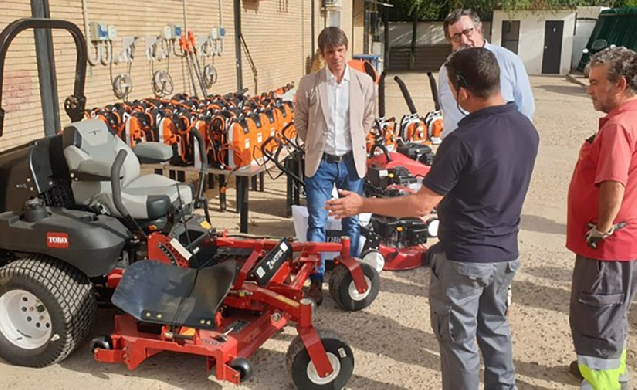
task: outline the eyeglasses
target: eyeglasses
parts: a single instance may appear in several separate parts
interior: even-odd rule
[[[450,39],[455,42],[459,42],[461,39],[462,35],[463,35],[468,38],[470,38],[473,34],[475,30],[475,27],[470,28],[466,29],[459,33],[457,33],[451,36]]]

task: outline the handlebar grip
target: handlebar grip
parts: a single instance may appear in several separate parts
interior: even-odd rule
[[[384,70],[381,74],[379,81],[379,117],[381,118],[385,118],[386,112],[385,90],[385,83],[386,73]]]
[[[415,114],[418,112],[417,111],[414,104],[409,92],[404,82],[397,76],[395,76],[394,79],[398,84],[400,89],[407,104],[411,114]]]
[[[432,72],[428,71],[430,72],[426,72],[429,79],[431,91],[433,96],[433,100],[435,105],[435,109],[436,111],[440,111],[440,104],[438,95],[437,84]]]

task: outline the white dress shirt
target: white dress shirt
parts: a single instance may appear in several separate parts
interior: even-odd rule
[[[349,119],[349,91],[350,71],[348,66],[346,66],[343,78],[340,84],[337,82],[335,77],[328,67],[324,67],[327,74],[327,88],[328,108],[329,116],[326,120],[328,130],[326,143],[324,152],[336,156],[341,156],[352,150],[352,146]]]

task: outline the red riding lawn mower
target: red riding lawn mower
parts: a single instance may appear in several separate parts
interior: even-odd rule
[[[358,311],[372,304],[379,291],[379,276],[373,268],[348,256],[350,243],[345,237],[340,244],[297,243],[287,239],[245,239],[214,231],[210,223],[207,200],[203,196],[206,160],[204,155],[197,194],[190,186],[159,175],[140,175],[140,163],[168,161],[173,155],[171,147],[159,142],[140,142],[131,148],[99,119],[84,119],[84,85],[87,61],[85,40],[77,25],[66,21],[46,19],[21,19],[10,24],[0,35],[0,87],[7,49],[17,34],[26,29],[60,29],[70,31],[78,50],[74,94],[65,100],[65,109],[72,122],[58,135],[42,138],[0,153],[0,357],[11,364],[40,368],[63,360],[89,336],[99,303],[112,304],[123,312],[115,317],[114,334],[96,338],[90,344],[96,360],[103,362],[122,362],[132,369],[163,350],[204,356],[208,370],[214,369],[216,378],[237,384],[251,375],[252,368],[247,358],[284,326],[292,323],[299,333],[286,353],[292,380],[298,389],[339,389],[344,387],[354,370],[354,356],[345,339],[332,332],[313,327],[313,300],[304,297],[303,284],[314,271],[322,251],[341,252],[329,280],[329,290],[336,303],[346,311]],[[199,146],[204,147],[200,134],[194,130]],[[195,208],[203,208],[205,216],[193,212]],[[3,114],[0,118],[0,137],[3,129]]]

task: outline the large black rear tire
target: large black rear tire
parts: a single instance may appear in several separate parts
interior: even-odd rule
[[[92,285],[86,275],[70,265],[56,259],[41,255],[31,255],[0,268],[0,357],[8,362],[16,365],[32,367],[44,367],[61,361],[77,348],[90,332],[95,318],[97,307]]]

